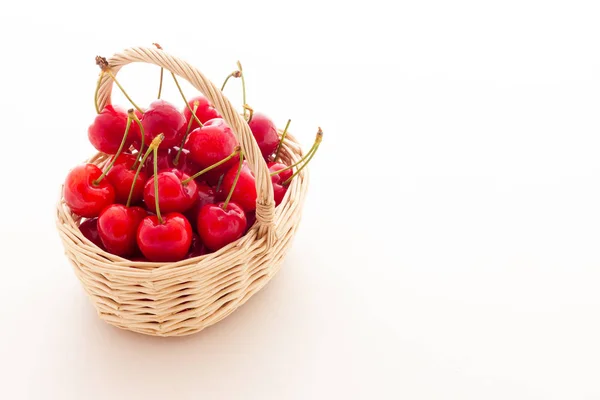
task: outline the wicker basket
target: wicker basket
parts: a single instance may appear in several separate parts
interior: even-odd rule
[[[108,59],[114,75],[122,67],[133,62],[145,62],[164,68],[187,80],[209,99],[235,133],[244,151],[250,168],[255,173],[257,193],[256,223],[245,236],[214,253],[173,263],[134,262],[103,251],[83,236],[78,227],[81,220],[68,209],[62,196],[57,205],[57,227],[65,249],[65,253],[102,319],[120,328],[154,336],[181,336],[195,333],[225,318],[264,286],[278,270],[298,226],[308,183],[306,168],[293,180],[281,204],[275,209],[273,198],[273,189],[266,164],[247,124],[217,87],[193,66],[160,50],[152,48],[131,48]],[[302,156],[301,148],[293,136],[288,134],[280,154],[286,163],[297,162]],[[101,109],[110,102],[112,81],[105,73],[99,92],[99,104]],[[88,161],[100,165],[106,161],[106,155],[100,153]]]

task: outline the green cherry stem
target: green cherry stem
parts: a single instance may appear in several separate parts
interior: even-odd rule
[[[242,84],[243,104],[246,105],[247,104],[246,97],[246,89],[245,78],[242,67],[240,61],[237,61],[238,69],[239,70],[242,83]],[[244,118],[246,118],[246,109],[244,109]]]
[[[307,158],[305,163],[291,176],[285,181],[282,184],[282,186],[287,186],[293,179],[295,177],[305,168],[316,153],[320,143],[322,139],[323,133],[320,127],[318,130],[317,137],[318,141],[315,142],[314,150],[313,150],[311,155]]]
[[[135,161],[132,166],[132,169],[136,167],[136,165],[140,159],[143,150],[145,145],[145,135],[143,126],[141,122],[134,112],[132,116],[140,130],[141,140],[141,145]]]
[[[143,111],[130,97],[118,81],[115,76],[111,70],[107,60],[104,57],[98,56],[96,58],[96,64],[101,68],[103,72],[109,75],[124,95],[128,100],[139,112],[143,114]]]
[[[160,73],[159,89],[158,92],[157,99],[160,99],[161,97],[163,82],[164,68],[162,67],[161,66]],[[158,48],[156,49],[162,50],[162,49],[161,45],[157,43],[153,43],[154,46]]]
[[[249,111],[249,115],[247,119],[247,123],[250,123],[252,119],[254,112],[253,108],[246,104],[245,103],[243,107],[244,109],[244,113],[246,110]]]
[[[99,90],[100,88],[102,79],[104,75],[104,71],[101,71],[101,72],[98,79],[95,91],[94,100],[95,108],[97,113],[100,114],[101,112],[100,108],[99,110],[98,99]]]
[[[179,159],[184,146],[191,129],[193,119],[190,119],[187,126],[186,132],[179,147],[178,151],[175,158],[174,159],[173,163],[176,167],[178,165]],[[192,114],[195,115],[199,106],[199,102],[198,101],[194,101],[193,105],[194,105],[193,109]]]
[[[182,181],[182,184],[185,185],[190,182],[190,181],[219,166],[227,162],[239,154],[242,154],[241,147],[237,146],[231,154],[219,161],[204,169],[189,177]]]
[[[223,84],[222,83],[221,91],[223,91],[230,78],[235,77],[233,78],[238,78],[241,76],[241,72],[239,70],[235,70],[237,71],[234,71],[226,77],[226,78]]]
[[[130,128],[132,120],[133,109],[128,111],[126,127],[122,140],[118,149],[107,168],[102,172],[101,176],[96,179],[93,183],[94,185],[98,185],[104,178],[114,165],[118,157],[121,153],[127,140],[128,135]]]
[[[291,119],[288,119],[288,120],[285,127],[283,132],[282,133],[278,146],[275,153],[274,160],[276,163],[281,149],[281,148],[287,134],[288,129],[291,122]]]
[[[319,128],[314,144],[306,155],[294,164],[291,165],[287,167],[276,171],[271,173],[270,176],[273,176],[278,174],[282,172],[293,168],[297,166],[302,163],[307,162],[308,160],[316,151],[322,140],[323,133],[321,129]]]
[[[171,73],[172,76],[180,94],[186,105],[186,106],[192,114],[192,116],[199,126],[202,127],[203,123],[200,121],[191,107],[188,102],[175,74]]]
[[[126,206],[129,207],[130,205],[136,181],[143,166],[150,154],[154,151],[154,146],[158,147],[164,138],[163,133],[154,139],[144,155],[142,159],[137,168],[129,194]]]
[[[241,154],[240,152],[240,159],[238,168],[236,176],[234,180],[231,188],[225,201],[222,206],[223,210],[226,210],[232,196],[237,183],[241,174],[242,169],[243,165],[244,157],[243,151]]]

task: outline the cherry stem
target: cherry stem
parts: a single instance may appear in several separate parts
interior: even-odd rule
[[[223,210],[226,210],[232,196],[237,183],[241,174],[242,169],[243,165],[244,155],[241,151],[238,169],[234,180],[231,188],[225,201],[222,206]]]
[[[189,104],[177,79],[175,74],[171,72],[171,74],[177,87],[179,92],[185,103],[187,107],[192,114],[192,116],[199,126],[202,127],[203,123],[199,120],[195,113]]]
[[[317,135],[317,139],[315,142],[314,149],[309,157],[307,158],[305,163],[291,176],[288,179],[282,183],[282,186],[287,186],[292,180],[295,177],[305,168],[316,153],[320,143],[322,139],[323,133],[320,127],[319,126]]]
[[[136,165],[140,159],[145,143],[145,135],[143,126],[141,122],[138,117],[134,113],[132,116],[134,120],[138,126],[140,130],[141,140],[141,144],[140,149],[137,155],[136,159],[131,168],[132,169],[136,167]]]
[[[176,167],[178,165],[180,156],[187,139],[190,132],[193,120],[194,119],[190,119],[187,126],[186,132],[182,140],[181,144],[174,160],[173,163]],[[193,104],[194,106],[192,113],[194,115],[195,115],[199,106],[199,102],[195,100]]]
[[[162,67],[161,66],[160,73],[159,89],[158,92],[157,99],[160,99],[161,97],[163,82],[164,68]],[[157,49],[162,50],[162,46],[161,45],[157,43],[153,43],[153,44]]]
[[[241,61],[237,61],[238,69],[239,70],[242,83],[243,103],[245,105],[247,104],[246,97],[246,88],[245,79],[241,63],[239,62]],[[244,118],[246,118],[246,110],[244,107]]]
[[[249,115],[247,121],[247,123],[250,123],[252,119],[254,112],[253,108],[246,104],[245,103],[243,107],[245,112],[247,110],[249,111]]]
[[[276,163],[279,156],[280,151],[287,134],[288,129],[291,122],[291,119],[288,119],[288,120],[285,127],[283,132],[282,133],[278,146],[275,153],[274,160]]]
[[[190,182],[190,181],[215,168],[227,162],[233,158],[237,155],[242,153],[241,151],[241,147],[237,146],[231,154],[219,161],[204,169],[189,177],[182,181],[182,184],[185,185]]]
[[[276,171],[271,173],[270,176],[273,176],[278,174],[282,172],[293,168],[304,162],[306,162],[311,155],[315,152],[319,145],[322,139],[322,131],[319,130],[316,137],[315,141],[313,145],[309,151],[305,156],[295,163],[282,169]]]
[[[94,100],[96,112],[100,115],[101,111],[99,108],[98,101],[99,88],[100,89],[102,79],[104,75],[104,71],[101,71],[101,72],[98,79],[95,91]]]
[[[164,68],[161,67],[160,71],[159,88],[158,92],[157,99],[160,99],[161,97],[163,82]]]
[[[141,170],[143,166],[150,154],[153,150],[152,145],[148,148],[137,168],[136,171],[128,197],[127,204],[126,202],[126,207],[129,207],[131,202],[133,193],[137,179]],[[162,137],[158,143],[159,145],[161,140],[162,142]],[[163,135],[159,135],[157,138],[161,137]],[[142,149],[141,151],[140,149],[140,155],[141,153]]]
[[[235,77],[233,78],[238,78],[241,76],[241,72],[239,70],[235,70],[237,71],[234,71],[226,77],[226,78],[223,84],[222,83],[221,91],[223,91],[226,85],[230,78]]]
[[[154,187],[155,201],[156,213],[159,223],[160,224],[164,223],[163,222],[160,211],[159,204],[159,195],[158,178],[157,173],[158,175],[158,163],[157,159],[158,155],[158,146],[153,149],[154,164],[153,162],[154,176]]]
[[[143,114],[143,111],[130,97],[118,81],[115,76],[110,69],[107,69],[106,72],[113,80],[114,82],[119,88],[124,95],[133,106],[138,111]]]
[[[222,184],[224,177],[225,174],[221,174],[218,180],[215,190],[216,193],[218,193]]]
[[[116,153],[113,157],[108,167],[102,172],[101,176],[94,181],[93,182],[94,185],[98,185],[104,178],[114,165],[118,157],[121,153],[127,140],[128,134],[131,126],[133,110],[131,108],[128,112],[126,127],[122,140],[118,149]]]

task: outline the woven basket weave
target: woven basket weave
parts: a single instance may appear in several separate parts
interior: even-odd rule
[[[245,236],[214,253],[173,263],[135,262],[105,252],[84,237],[78,228],[81,219],[72,213],[61,197],[57,205],[57,226],[67,256],[74,267],[75,272],[92,301],[101,319],[120,328],[154,336],[181,336],[195,333],[225,318],[264,286],[278,270],[298,226],[308,183],[306,168],[293,180],[281,204],[275,209],[272,184],[266,164],[247,124],[217,87],[193,66],[160,50],[152,48],[131,48],[108,59],[113,74],[131,62],[145,62],[164,68],[187,80],[208,98],[232,129],[241,145],[251,170],[255,174],[257,193],[256,223]],[[302,155],[300,146],[293,136],[288,134],[280,153],[283,161],[289,164],[298,161]],[[98,96],[100,109],[110,102],[113,81],[104,73]],[[98,154],[88,161],[102,166],[108,156]]]

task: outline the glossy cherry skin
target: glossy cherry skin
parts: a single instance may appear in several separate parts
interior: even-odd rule
[[[191,258],[196,257],[207,254],[208,250],[204,245],[201,239],[198,234],[194,233],[192,237],[192,240],[190,248],[185,258]]]
[[[98,231],[103,244],[108,252],[120,256],[129,256],[135,254],[137,249],[137,229],[142,220],[147,216],[147,212],[141,207],[129,207],[119,204],[113,204],[104,209],[98,218]]]
[[[126,129],[127,119],[127,112],[119,106],[107,105],[95,118],[93,123],[88,127],[88,137],[92,145],[99,151],[109,154],[116,154],[121,142]],[[127,149],[139,134],[139,129],[134,121],[130,128],[125,146]]]
[[[279,137],[276,126],[270,118],[261,113],[254,113],[251,120],[248,124],[252,132],[264,158],[266,160],[274,153],[279,143]]]
[[[278,174],[271,176],[274,194],[274,198],[276,206],[280,204],[287,191],[288,187],[281,184],[293,175],[292,169],[288,169]],[[284,164],[276,162],[270,162],[267,164],[270,173],[276,172],[283,169],[288,167]]]
[[[171,104],[164,100],[157,100],[152,102],[142,117],[141,122],[144,129],[145,139],[145,143],[149,144],[157,135],[164,134],[164,138],[161,144],[161,148],[167,148],[180,145],[187,127],[186,120],[182,113]]]
[[[136,156],[128,153],[121,153],[117,158],[116,162],[106,176],[106,177],[115,189],[115,203],[126,204],[136,174],[136,170],[131,168],[136,160]],[[131,204],[136,204],[140,202],[143,197],[144,186],[148,178],[142,168],[136,180],[132,195]]]
[[[245,232],[247,223],[245,213],[237,204],[230,202],[225,210],[222,208],[224,203],[212,204],[205,205],[200,211],[197,224],[198,232],[206,247],[211,250],[215,251],[240,238]]]
[[[103,209],[114,202],[115,198],[115,190],[108,180],[104,179],[95,186],[94,181],[101,176],[102,172],[95,164],[83,164],[75,167],[68,174],[64,186],[64,198],[66,203],[74,213],[87,218],[97,217]]]
[[[189,108],[184,106],[183,113],[188,124],[189,124],[190,119],[193,119],[190,131],[200,127],[199,126],[195,119],[192,118],[192,113],[189,109],[194,110],[194,102],[198,101],[198,107],[195,114],[198,119],[204,124],[205,122],[215,118],[219,118],[221,117],[218,112],[210,103],[206,97],[200,95],[189,100]]]
[[[201,183],[197,183],[197,190],[198,194],[196,202],[188,212],[184,213],[194,228],[197,226],[197,221],[200,210],[207,204],[212,204],[216,203],[216,194],[214,189],[210,186],[203,182],[199,182]]]
[[[98,232],[98,222],[97,218],[92,218],[86,220],[79,225],[79,229],[84,236],[93,243],[100,248],[104,250],[105,249]]]
[[[185,185],[181,182],[189,177],[189,176],[176,169],[163,171],[158,173],[158,183],[159,205],[161,212],[167,213],[172,212],[176,212],[183,213],[191,208],[198,198],[198,194],[196,182],[192,180]],[[151,212],[156,213],[155,204],[154,177],[148,179],[144,188],[144,202],[146,206]]]
[[[246,212],[252,211],[256,209],[256,205],[257,195],[255,178],[246,161],[244,161],[240,176],[234,189],[231,200],[242,208]],[[232,187],[239,167],[239,164],[231,167],[224,177],[221,190],[224,196],[227,196]]]
[[[229,126],[220,117],[206,122],[203,127],[198,128],[191,132],[185,147],[190,152],[189,157],[202,169],[206,168],[222,160],[234,152],[238,142]],[[237,155],[227,162],[211,171],[214,174],[222,173],[228,170],[229,167],[238,163],[239,158]]]
[[[169,213],[162,216],[163,224],[159,223],[157,216],[148,216],[142,220],[138,228],[137,235],[137,243],[142,253],[148,260],[158,262],[172,262],[181,260],[187,255],[192,241],[192,229],[188,220],[181,213]]]

